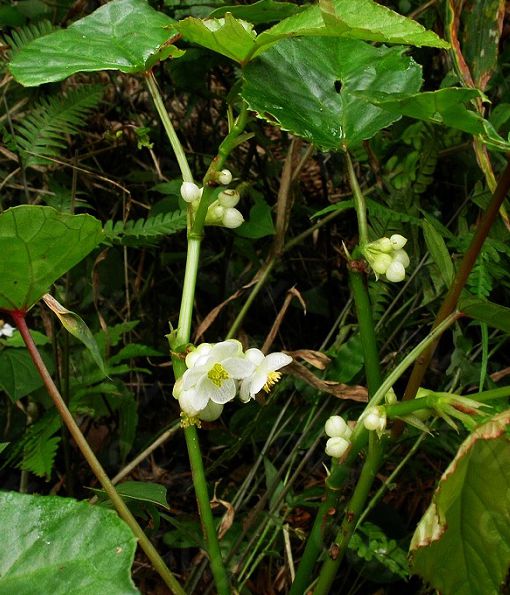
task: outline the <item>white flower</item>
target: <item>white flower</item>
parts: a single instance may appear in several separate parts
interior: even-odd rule
[[[342,437],[332,437],[328,439],[326,444],[325,451],[326,454],[334,458],[339,458],[343,456],[346,452],[350,446],[350,442]]]
[[[330,417],[325,424],[325,432],[328,436],[332,438],[339,437],[349,440],[352,433],[352,431],[349,427],[345,421],[341,416],[336,415]]]
[[[246,350],[245,354],[246,358],[254,365],[254,372],[242,380],[240,390],[240,398],[245,402],[255,397],[257,393],[264,389],[268,394],[274,384],[279,381],[281,374],[278,370],[292,362],[292,357],[286,354],[279,352],[272,353],[266,356],[259,349],[254,348]]]
[[[363,423],[365,428],[370,431],[375,431],[379,434],[383,432],[386,426],[386,414],[384,409],[379,407],[371,407],[364,413],[361,420]]]
[[[395,282],[400,282],[404,280],[405,276],[405,268],[403,264],[399,261],[393,260],[386,271],[386,277],[388,281]]]
[[[184,372],[182,379],[182,390],[179,396],[179,402],[182,410],[190,416],[196,415],[207,407],[209,401],[219,404],[223,404],[233,399],[237,391],[236,381],[250,376],[255,371],[255,365],[247,358],[243,356],[241,344],[235,340],[228,340],[216,344],[211,347],[200,347],[196,350],[201,352],[195,356],[193,352],[187,356],[188,362],[194,364]]]
[[[219,193],[218,198],[219,203],[224,207],[235,207],[239,203],[240,199],[240,195],[238,191],[230,189],[228,189]]]
[[[217,178],[218,182],[223,185],[227,185],[231,183],[232,179],[232,174],[229,169],[224,169],[219,172],[218,171]]]
[[[405,246],[407,242],[407,238],[399,234],[393,234],[390,238],[391,243],[394,250],[399,250],[401,249]]]
[[[184,201],[188,203],[194,202],[200,199],[202,193],[202,189],[198,187],[195,183],[191,182],[183,182],[180,189],[181,195]]]
[[[16,329],[9,324],[0,319],[0,336],[12,337],[15,330]]]
[[[244,221],[244,218],[240,211],[234,208],[226,208],[223,215],[222,220],[222,224],[226,227],[232,229],[239,227]]]

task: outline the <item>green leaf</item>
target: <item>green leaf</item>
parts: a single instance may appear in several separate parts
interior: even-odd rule
[[[241,225],[236,231],[237,235],[246,238],[257,239],[275,234],[275,230],[272,217],[272,212],[271,208],[263,198],[259,196],[255,196],[255,205],[251,207],[248,220]]]
[[[0,388],[4,390],[11,400],[15,401],[29,394],[43,385],[43,382],[34,365],[26,349],[13,349],[0,350]]]
[[[102,372],[107,375],[105,364],[94,336],[83,319],[77,314],[67,309],[58,302],[54,297],[49,294],[45,294],[42,298],[45,303],[59,319],[66,330],[77,339],[84,344],[90,353],[94,361]]]
[[[434,261],[438,268],[442,278],[446,286],[449,287],[453,281],[455,274],[453,263],[444,240],[443,238],[431,223],[427,220],[423,220],[422,225],[425,240],[428,249]]]
[[[485,97],[479,90],[463,88],[445,88],[437,91],[403,95],[399,97],[394,94],[365,92],[358,93],[367,100],[394,115],[403,115],[437,124],[441,124],[475,135],[480,136],[483,142],[496,149],[506,151],[510,150],[510,144],[498,135],[491,123],[474,111],[468,108],[469,103],[477,99],[486,101]]]
[[[203,20],[191,17],[177,23],[175,27],[183,36],[186,40],[197,44],[219,53],[238,62],[244,62],[256,47],[255,42],[256,34],[251,23],[234,18],[229,12],[224,18]]]
[[[128,526],[112,511],[67,498],[48,496],[23,495],[12,492],[1,492],[0,497],[0,524],[2,528],[2,555],[0,559],[0,595],[31,595],[38,593],[57,595],[94,595],[101,593],[112,595],[126,595],[138,593],[131,580],[130,569],[134,556],[136,540]]]
[[[23,48],[16,54],[10,64],[9,69],[17,81],[26,86],[35,86],[64,79],[78,72],[91,72],[103,70],[118,70],[125,73],[131,73],[145,71],[157,60],[159,48],[176,32],[172,27],[173,20],[164,14],[156,11],[144,0],[112,0],[91,14],[77,21],[64,30],[57,31],[34,41]]]
[[[306,9],[290,2],[281,2],[273,0],[259,0],[249,5],[243,5],[221,6],[210,13],[209,18],[219,18],[224,16],[227,12],[231,13],[233,17],[247,21],[254,24],[262,24],[281,20],[289,17]]]
[[[510,444],[508,436],[508,426],[510,422],[510,411],[505,411],[478,428],[461,446],[455,458],[443,475],[435,492],[430,506],[420,522],[412,540],[413,570],[444,595],[490,595],[499,593],[510,563],[510,525],[508,521],[508,502],[507,495],[510,488]]]
[[[27,310],[45,294],[53,283],[94,249],[101,239],[101,226],[99,221],[90,215],[73,215],[61,213],[50,207],[23,205],[4,211],[0,216],[0,277],[2,281],[0,288],[0,309],[9,310]]]
[[[152,503],[169,510],[170,508],[167,502],[167,490],[163,485],[151,482],[129,481],[116,485],[116,489],[121,496],[126,500],[133,500]],[[107,497],[104,490],[94,489],[93,491],[101,495],[102,499],[106,501]]]
[[[120,221],[115,222],[111,220],[107,221],[104,227],[104,242],[109,244],[116,243],[120,243],[130,245],[136,245],[137,243],[152,242],[165,236],[173,234],[186,228],[186,211],[177,210],[167,213],[162,213],[155,216],[151,216],[146,219],[130,220],[126,222]]]
[[[257,41],[259,46],[290,36],[340,36],[355,39],[392,43],[397,43],[444,48],[448,48],[449,44],[430,31],[425,30],[419,23],[396,13],[385,7],[371,0],[334,0],[329,2],[321,2],[296,15],[287,18],[260,35]]]
[[[400,114],[391,114],[370,104],[367,98],[358,95],[357,91],[363,91],[369,96],[373,93],[384,91],[388,93],[415,93],[421,86],[421,68],[410,58],[403,55],[404,48],[374,47],[361,41],[336,38],[318,38],[286,39],[275,45],[244,69],[244,81],[242,93],[250,108],[258,113],[259,117],[266,119],[326,150],[357,144],[373,135],[399,118]]]
[[[48,480],[50,479],[57,450],[61,437],[53,435],[61,428],[61,419],[54,408],[48,410],[42,417],[30,425],[22,440],[22,446],[23,456],[20,464],[20,468],[31,472],[40,477],[44,477]]]
[[[484,299],[467,294],[463,294],[459,302],[459,308],[466,316],[485,323],[492,327],[503,331],[510,335],[510,308],[493,303]]]

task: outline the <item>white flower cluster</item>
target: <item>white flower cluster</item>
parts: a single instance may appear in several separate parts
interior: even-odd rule
[[[340,458],[346,453],[349,448],[351,443],[350,441],[352,430],[341,416],[336,415],[330,417],[326,422],[325,427],[325,431],[329,438],[326,444],[325,451],[326,454],[334,458]]]
[[[403,248],[407,242],[406,238],[399,234],[393,234],[390,238],[383,237],[373,242],[366,244],[362,249],[364,255],[377,276],[384,275],[388,281],[395,282],[403,281],[405,277],[405,269],[409,266],[410,262],[408,254]]]
[[[210,421],[218,418],[221,414],[224,404],[234,399],[238,393],[242,401],[246,402],[255,397],[257,393],[263,389],[268,393],[281,376],[279,369],[291,363],[292,359],[289,355],[277,351],[266,356],[258,349],[252,348],[244,352],[239,341],[232,339],[215,344],[203,343],[186,355],[187,370],[174,386],[173,394],[178,400],[182,411],[188,416]]]
[[[226,189],[219,193],[218,198],[208,208],[205,223],[209,225],[214,225],[223,226],[232,229],[239,227],[244,222],[244,218],[240,211],[235,208],[240,199],[240,195],[236,190]],[[190,204],[196,211],[204,188],[199,188],[194,182],[184,182],[181,186],[181,195],[184,201]],[[227,168],[217,173],[216,180],[220,185],[227,185],[231,183],[232,179],[232,174]]]

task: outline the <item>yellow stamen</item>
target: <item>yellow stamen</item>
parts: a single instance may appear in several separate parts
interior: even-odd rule
[[[216,363],[207,374],[209,379],[218,387],[222,387],[223,381],[229,379],[230,377],[228,373],[222,365],[218,363]]]
[[[281,377],[281,373],[273,371],[268,374],[267,380],[264,386],[263,385],[263,390],[267,393],[269,393],[274,385],[279,381]]]
[[[181,428],[186,428],[194,425],[198,427],[196,428],[201,428],[201,420],[197,417],[190,416],[184,412],[182,410],[180,415],[181,419],[180,424]]]

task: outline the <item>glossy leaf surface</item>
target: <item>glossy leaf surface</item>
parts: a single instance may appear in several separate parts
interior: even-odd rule
[[[258,112],[259,117],[266,119],[326,150],[358,144],[401,117],[373,105],[364,97],[360,97],[356,92],[363,91],[367,96],[383,91],[389,93],[416,92],[421,84],[421,68],[410,58],[403,55],[404,48],[376,48],[361,41],[335,38],[318,38],[284,39],[245,67],[242,94],[252,110]]]
[[[0,595],[31,595],[35,593],[50,593],[54,595],[96,595],[101,592],[110,595],[128,595],[138,593],[131,580],[130,571],[136,545],[136,540],[127,525],[112,511],[62,497],[25,495],[4,491],[0,496],[0,523],[2,527],[2,540],[0,562]]]
[[[91,252],[101,239],[101,223],[90,215],[73,215],[61,213],[50,207],[23,205],[6,210],[0,216],[0,277],[2,281],[0,288],[0,309],[9,310],[27,310],[45,294],[50,286],[54,282]]]
[[[91,14],[77,21],[64,30],[60,30],[35,40],[26,46],[16,54],[9,66],[11,72],[17,81],[26,86],[35,86],[45,83],[62,80],[78,72],[90,72],[104,70],[119,70],[125,73],[141,72],[147,70],[157,58],[157,54],[161,47],[176,31],[172,27],[173,20],[164,14],[156,11],[144,0],[112,0]]]
[[[444,595],[464,595],[495,594],[500,592],[500,587],[506,575],[510,560],[510,525],[508,521],[508,492],[510,485],[510,442],[508,436],[508,427],[510,423],[510,412],[506,411],[479,427],[461,446],[455,458],[442,476],[430,506],[420,522],[412,540],[413,570]]]

